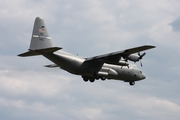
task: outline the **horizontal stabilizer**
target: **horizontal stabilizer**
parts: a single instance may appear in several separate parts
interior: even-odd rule
[[[23,53],[18,55],[18,56],[23,57],[34,56],[39,55],[41,54],[31,51],[30,51]]]
[[[23,57],[33,56],[45,54],[52,53],[61,49],[63,48],[57,47],[52,47],[50,48],[40,49],[34,50],[30,50],[29,48],[29,51],[18,55],[18,56]]]
[[[55,64],[50,64],[52,65],[45,65],[44,67],[52,68],[59,67],[59,66]]]

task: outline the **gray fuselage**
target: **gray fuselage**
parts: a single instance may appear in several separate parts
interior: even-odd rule
[[[121,80],[126,82],[137,81],[144,79],[145,79],[145,76],[137,67],[129,65],[130,66],[124,66],[109,64],[104,63],[100,61],[96,61],[92,63],[86,62],[86,60],[85,58],[81,58],[65,52],[61,51],[58,51],[53,53],[47,54],[43,54],[43,56],[44,56],[53,62],[61,68],[73,74],[80,75],[83,77],[93,78],[98,77],[104,77],[108,79],[112,79]]]

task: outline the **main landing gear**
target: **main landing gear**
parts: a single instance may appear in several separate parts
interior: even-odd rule
[[[96,79],[97,80],[101,79],[103,81],[107,78],[103,77],[95,77],[97,78],[90,77],[92,78],[83,76],[82,77],[85,82],[88,82],[89,81],[93,83]]]
[[[128,83],[132,86],[135,85],[135,81],[133,81],[131,82]]]
[[[97,80],[101,79],[102,81],[106,80],[106,77],[90,77],[82,76],[83,80],[86,82],[90,81],[92,83],[96,80]],[[130,83],[129,81],[129,85],[133,86],[134,84],[135,86],[135,81],[131,81]]]

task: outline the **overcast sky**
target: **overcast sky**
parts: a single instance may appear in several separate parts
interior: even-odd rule
[[[77,120],[110,120],[108,119],[117,120],[121,119],[138,120],[142,119],[151,120],[157,120],[161,119],[168,120],[180,120],[180,113],[180,58],[180,4],[180,0],[151,0],[147,1],[143,0],[50,0],[5,0],[1,0],[0,5],[0,101],[0,120],[50,120],[68,119]],[[37,16],[44,18],[48,31],[51,36],[54,46],[63,47],[63,50],[80,56],[89,57],[106,53],[116,51],[148,44],[157,46],[151,50],[146,51],[146,55],[142,61],[144,66],[141,68],[139,62],[135,64],[140,67],[146,75],[146,79],[137,83],[134,87],[125,82],[112,80],[90,82],[84,82],[80,76],[76,76],[57,68],[52,69],[44,68],[43,66],[52,63],[41,56],[35,57],[21,58],[16,55],[27,51],[29,47],[34,21]]]

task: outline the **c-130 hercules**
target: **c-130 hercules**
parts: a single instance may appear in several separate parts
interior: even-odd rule
[[[144,79],[146,78],[145,74],[141,73],[143,72],[135,66],[133,65],[129,65],[128,60],[135,62],[140,61],[146,53],[140,54],[140,52],[146,50],[150,49],[155,48],[155,46],[147,45],[142,46],[115,52],[88,58],[81,58],[77,56],[73,55],[69,53],[63,52],[61,47],[53,47],[50,36],[49,36],[46,25],[45,24],[43,19],[39,17],[38,16],[35,20],[32,36],[30,47],[28,52],[27,52],[17,55],[23,57],[31,56],[42,55],[54,63],[54,64],[44,66],[50,68],[59,67],[64,70],[68,71],[70,73],[78,75],[81,75],[84,81],[87,82],[87,81],[94,82],[95,80],[102,79],[102,80],[109,79],[121,80],[125,82],[129,82],[130,85],[134,85],[135,81],[139,81]],[[137,55],[133,53],[138,53]]]

